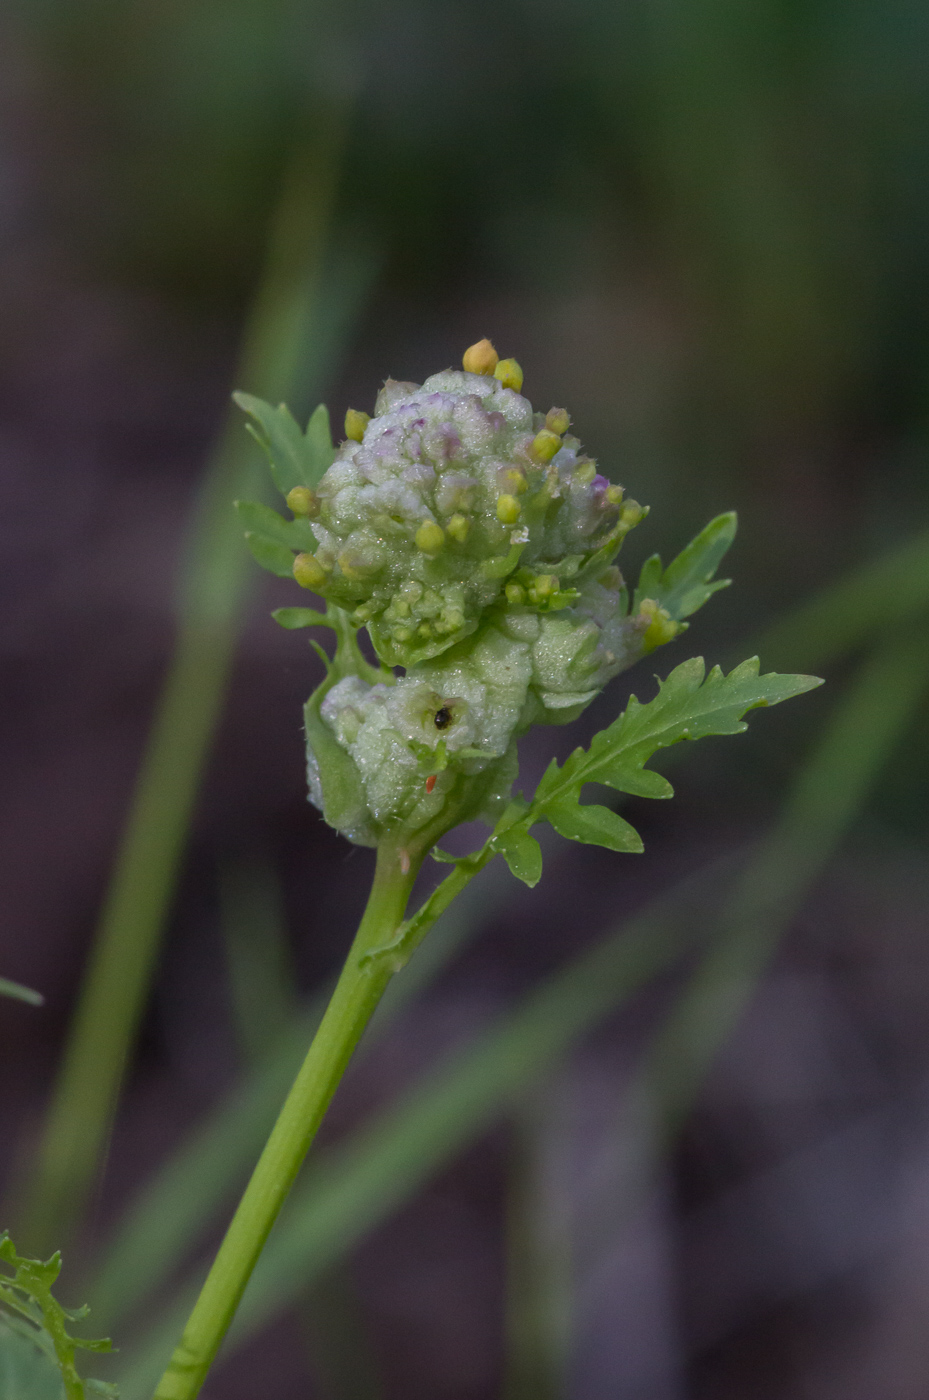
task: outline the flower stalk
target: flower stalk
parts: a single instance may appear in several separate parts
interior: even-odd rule
[[[400,925],[424,852],[401,851],[389,844],[379,848],[373,885],[366,910],[325,1014],[225,1236],[180,1341],[155,1392],[155,1400],[192,1400],[199,1392],[235,1312],[249,1278],[355,1048],[394,973],[388,961],[365,957],[371,950],[391,941]]]

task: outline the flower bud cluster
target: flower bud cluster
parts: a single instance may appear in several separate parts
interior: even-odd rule
[[[568,431],[568,414],[562,410],[537,415],[528,400],[492,374],[448,371],[433,376],[422,386],[388,381],[378,398],[374,416],[359,430],[360,414],[351,413],[355,435],[346,439],[318,487],[313,529],[320,546],[313,555],[299,555],[294,572],[299,581],[350,612],[354,623],[366,626],[384,663],[409,667],[439,655],[476,631],[490,610],[544,613],[567,605],[574,597],[576,581],[593,562],[605,563],[642,512],[603,477]]]
[[[344,441],[322,477],[290,489],[286,500],[296,520],[304,521],[318,547],[295,557],[295,580],[336,606],[341,638],[334,668],[306,708],[310,795],[337,828],[362,845],[439,830],[478,815],[491,816],[507,798],[516,772],[516,738],[534,723],[563,723],[575,718],[613,676],[676,634],[679,625],[655,602],[644,598],[631,613],[624,581],[613,560],[625,536],[647,513],[607,480],[571,433],[569,413],[558,406],[539,414],[522,394],[523,370],[484,340],[467,350],[461,371],[445,371],[417,384],[387,380],[371,415],[349,409]],[[377,673],[364,661],[353,638],[365,626],[384,670]]]

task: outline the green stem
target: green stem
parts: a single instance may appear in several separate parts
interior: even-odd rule
[[[369,950],[390,940],[400,924],[420,861],[387,845],[380,849],[370,898],[353,944],[322,1021],[230,1225],[182,1336],[155,1394],[155,1400],[192,1400],[199,1392],[267,1238],[299,1170],[354,1049],[394,972],[390,966],[364,958]]]

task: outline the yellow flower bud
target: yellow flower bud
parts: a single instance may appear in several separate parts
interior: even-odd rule
[[[653,599],[643,599],[639,608],[640,617],[650,619],[649,624],[643,634],[643,646],[646,654],[674,639],[680,629],[679,624],[671,618],[669,613]]]
[[[557,408],[552,408],[547,412],[545,423],[548,430],[559,435],[563,435],[567,430],[570,425],[570,417],[568,413],[565,409]]]
[[[449,518],[446,528],[448,534],[459,543],[464,543],[467,538],[470,528],[470,522],[467,517],[457,512]]]
[[[538,461],[545,462],[550,461],[562,446],[561,438],[555,433],[546,428],[537,433],[531,445],[532,454]]]
[[[524,379],[523,370],[517,361],[511,357],[499,361],[494,369],[493,374],[505,387],[513,390],[518,393],[522,390]]]
[[[309,488],[305,486],[296,486],[286,495],[286,502],[295,517],[314,517],[319,514],[320,504],[317,495]]]
[[[437,523],[430,520],[425,520],[415,534],[415,543],[420,550],[427,554],[436,554],[442,547],[445,537],[445,533]]]
[[[508,490],[510,494],[522,495],[528,490],[528,482],[525,472],[519,467],[511,467],[498,472],[498,482],[500,486]]]
[[[469,347],[464,353],[462,361],[463,367],[466,372],[488,376],[493,375],[498,362],[498,355],[490,340],[485,338]]]
[[[325,583],[327,576],[326,571],[314,555],[310,553],[301,553],[296,556],[293,566],[293,574],[295,579],[300,586],[315,592]]]
[[[618,505],[622,502],[624,491],[622,487],[618,485],[612,484],[606,490],[605,495],[608,502],[613,505]]]
[[[366,428],[370,420],[370,416],[365,412],[349,408],[346,413],[344,428],[346,439],[361,442]]]
[[[539,600],[546,599],[558,589],[559,581],[555,575],[547,574],[537,575],[533,583],[533,590]]]
[[[644,515],[644,510],[638,502],[630,499],[623,505],[620,517],[620,523],[630,529],[640,522]]]
[[[498,520],[504,524],[515,524],[521,513],[521,505],[514,495],[502,494],[497,499],[496,511]]]
[[[526,597],[525,591],[521,585],[514,581],[509,581],[505,587],[505,595],[508,603],[515,606],[521,605],[525,603]]]

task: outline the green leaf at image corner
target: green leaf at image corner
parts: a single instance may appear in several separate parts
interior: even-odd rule
[[[65,1394],[60,1374],[54,1361],[27,1335],[25,1323],[22,1331],[8,1324],[5,1318],[0,1315],[0,1395],[5,1400],[65,1400]]]
[[[736,512],[727,512],[712,519],[672,562],[663,570],[660,555],[653,555],[643,565],[633,601],[634,612],[644,598],[653,599],[677,621],[681,621],[697,611],[716,592],[728,586],[731,580],[712,580],[718,566],[734,540],[737,529]]]
[[[284,403],[276,407],[248,393],[235,392],[232,399],[252,420],[247,426],[268,457],[272,476],[279,491],[285,498],[296,485],[315,488],[334,458],[335,450],[331,437],[328,411],[324,405],[319,405],[311,416],[305,434]]]
[[[71,1323],[83,1321],[88,1311],[87,1307],[75,1310],[63,1307],[52,1292],[61,1270],[61,1254],[57,1253],[47,1260],[33,1259],[18,1254],[8,1233],[4,1231],[0,1236],[0,1260],[11,1272],[0,1270],[0,1379],[5,1365],[33,1388],[24,1391],[22,1400],[86,1400],[90,1394],[118,1400],[118,1390],[114,1385],[99,1381],[82,1379],[75,1364],[75,1350],[80,1349],[99,1353],[111,1351],[110,1340],[73,1337],[68,1330]],[[1,1400],[20,1400],[11,1383],[10,1389],[0,1389]],[[11,1335],[39,1355],[39,1362],[9,1339]],[[50,1367],[60,1386],[56,1391],[48,1374]]]

